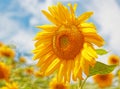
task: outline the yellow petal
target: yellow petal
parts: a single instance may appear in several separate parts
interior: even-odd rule
[[[72,65],[72,61],[70,60],[68,61],[67,62],[67,66],[66,64],[67,68],[67,71],[66,69],[67,75],[66,73],[67,81],[70,82],[71,71],[72,67],[71,69]]]
[[[94,33],[84,33],[85,40],[86,42],[93,43],[100,47],[101,46],[105,45],[104,44],[104,42],[103,38],[98,35]]]
[[[84,13],[78,17],[78,25],[82,22],[86,21],[89,17],[90,18],[93,13],[94,12],[86,12]]]
[[[64,62],[66,61],[62,61],[59,68],[57,77],[58,81],[59,82],[63,80],[64,79],[60,77],[63,77],[64,73],[64,65],[65,67]]]
[[[96,30],[96,28],[94,24],[89,22],[89,23],[84,22],[80,24],[79,23],[78,27],[83,28],[94,28],[92,29]]]
[[[57,29],[57,27],[53,25],[43,25],[41,26],[36,26],[36,27],[44,30],[50,32],[56,31]],[[41,33],[41,32],[40,31],[40,33]]]
[[[79,29],[83,34],[86,33],[96,33],[97,32],[96,29],[92,28],[79,28]]]
[[[53,16],[49,14],[49,13],[43,10],[42,11],[42,12],[48,19],[49,20],[55,24],[58,25],[60,25]]]
[[[86,50],[84,50],[86,49],[82,50],[82,56],[86,59],[92,59],[92,57],[88,55]]]
[[[82,73],[82,68],[80,68],[78,74],[79,75],[77,75],[80,80],[83,80]]]
[[[77,6],[76,2],[73,7],[74,13],[76,10]]]
[[[37,66],[41,66],[40,67],[40,72],[42,72],[44,76],[45,74],[46,69],[49,67],[49,66],[55,59],[56,58],[52,57],[50,58],[49,59],[49,60],[41,65],[39,65],[39,64],[38,62]]]
[[[64,23],[66,19],[65,15],[64,11],[65,12],[64,6],[60,3],[58,3],[58,9],[59,15],[58,19],[59,17],[62,21]]]
[[[37,64],[39,66],[43,65],[41,64],[48,62],[46,61],[50,61],[48,60],[52,58],[53,59],[57,58],[56,57],[53,53],[49,53],[47,54],[45,55],[47,56],[42,56],[44,57],[40,58]]]
[[[48,9],[49,11],[53,17],[57,17],[55,16],[59,13],[56,13],[57,7],[55,6],[52,6],[48,7]]]
[[[87,59],[82,59],[81,62],[81,67],[85,74],[88,75],[89,73],[89,62],[85,60]]]
[[[75,21],[75,17],[74,10],[72,6],[73,5],[69,3],[68,6],[70,7],[71,17],[73,23]]]
[[[52,51],[51,45],[47,46],[49,47],[44,47],[40,49],[42,50],[35,50],[32,52],[36,53],[34,57],[33,56],[33,60],[38,59],[49,53],[51,51]]]
[[[46,76],[50,75],[52,73],[59,67],[60,63],[60,59],[56,58],[58,59],[56,59],[50,64],[46,70],[45,75]]]
[[[80,65],[81,67],[80,63],[81,61],[80,62],[81,58],[81,57],[82,56],[78,55],[75,60],[75,64],[73,74],[73,79],[76,80],[77,80],[78,74],[80,70]]]
[[[90,44],[86,43],[84,43],[84,47],[85,53],[92,57],[93,58],[97,58],[97,53],[96,52]]]

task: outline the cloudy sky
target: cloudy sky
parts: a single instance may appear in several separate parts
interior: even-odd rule
[[[95,13],[89,21],[94,22],[100,35],[105,39],[106,43],[104,47],[106,49],[112,52],[112,53],[120,55],[119,53],[120,51],[120,36],[119,38],[120,31],[120,27],[119,29],[120,23],[120,0],[0,0],[0,41],[11,44],[15,44],[19,50],[24,51],[30,51],[34,48],[33,44],[34,44],[33,40],[32,40],[35,35],[35,34],[40,30],[34,27],[38,25],[46,24],[50,23],[43,15],[41,12],[42,8],[43,9],[47,10],[47,7],[51,5],[58,3],[56,2],[61,2],[65,5],[70,2],[71,3],[73,4],[77,2],[78,6],[76,13],[78,15],[82,14],[84,12],[88,11],[92,11]]]

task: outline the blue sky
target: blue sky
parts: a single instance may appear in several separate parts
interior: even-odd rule
[[[21,52],[26,51],[31,51],[34,47],[34,41],[32,40],[35,35],[35,34],[40,30],[34,27],[38,25],[46,24],[50,23],[43,15],[41,12],[42,8],[43,9],[47,10],[47,7],[51,5],[58,3],[56,2],[61,2],[65,5],[70,2],[71,3],[73,4],[77,2],[78,6],[76,13],[78,15],[82,14],[84,12],[89,11],[93,11],[94,13],[94,15],[88,21],[94,22],[97,27],[98,33],[105,39],[106,43],[104,47],[106,49],[113,53],[120,55],[119,53],[120,51],[120,41],[119,37],[120,31],[119,24],[120,26],[120,0],[0,0],[0,41],[11,44],[15,44],[17,47]]]

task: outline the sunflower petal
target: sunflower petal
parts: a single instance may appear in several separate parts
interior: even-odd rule
[[[103,46],[104,42],[103,38],[98,35],[95,33],[84,33],[85,40],[86,42],[93,43],[100,47],[101,46]]]
[[[50,32],[56,31],[57,29],[57,27],[53,25],[43,25],[41,26],[36,26],[36,27],[44,30]]]
[[[67,81],[70,82],[71,70],[72,65],[72,61],[70,60],[68,61],[67,62],[67,66],[66,64],[67,68]]]
[[[46,70],[45,75],[46,76],[50,75],[52,73],[59,67],[60,63],[60,59],[56,58],[58,59],[56,59],[50,64]]]
[[[85,60],[87,59],[82,59],[81,62],[81,67],[85,74],[88,75],[89,73],[89,62]]]
[[[54,23],[54,24],[59,25],[59,24],[55,18],[47,12],[43,10],[42,11],[42,12],[48,19],[49,20]]]
[[[94,12],[86,12],[84,13],[78,17],[78,20],[79,24],[78,25],[82,22],[86,21],[89,17],[90,18],[93,13]]]
[[[37,64],[39,66],[40,66],[45,63],[49,61],[49,59],[53,58],[52,59],[58,58],[52,53],[48,53],[47,55],[42,57],[43,58],[40,58]]]
[[[39,65],[39,63],[36,65],[40,67],[40,72],[44,73],[42,74],[45,75],[46,70],[49,66],[55,59],[56,58],[52,57],[48,59],[50,60],[46,62],[41,65]]]
[[[78,27],[83,28],[92,28],[96,30],[96,28],[94,24],[89,22],[89,23],[84,22],[80,24],[79,23]]]
[[[63,80],[64,79],[60,77],[63,76],[64,74],[64,65],[65,67],[64,62],[66,61],[62,61],[60,65],[57,77],[58,81],[59,82]]]

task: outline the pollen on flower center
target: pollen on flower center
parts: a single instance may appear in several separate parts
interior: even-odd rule
[[[106,77],[108,76],[104,75],[102,75],[100,76],[101,80],[106,80],[107,78]]]
[[[65,47],[69,46],[69,41],[70,43],[68,36],[66,35],[64,35],[59,38],[60,40],[60,44],[61,48],[67,48]]]
[[[82,33],[74,26],[67,27],[65,26],[61,26],[55,33],[54,37],[53,38],[53,49],[55,54],[61,59],[67,59],[65,60],[73,59],[77,56],[75,55],[78,55],[81,50],[83,46],[84,41]]]

